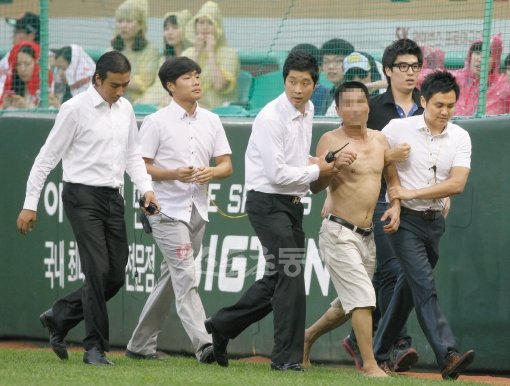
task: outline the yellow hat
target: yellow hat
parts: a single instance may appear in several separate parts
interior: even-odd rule
[[[194,42],[196,35],[195,24],[198,19],[202,17],[206,17],[212,22],[215,27],[216,32],[215,33],[217,41],[217,46],[222,46],[226,44],[223,28],[223,17],[221,13],[220,9],[217,3],[212,1],[208,1],[203,4],[199,11],[194,15],[193,19],[189,21],[186,30],[186,37],[189,41]]]
[[[117,20],[121,19],[136,20],[140,24],[143,34],[147,32],[148,5],[147,0],[125,0],[117,9],[115,13],[115,19]]]

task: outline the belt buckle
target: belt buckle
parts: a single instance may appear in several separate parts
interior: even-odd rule
[[[300,202],[300,197],[295,196],[295,197],[292,198],[292,203],[295,204],[299,204]]]
[[[427,210],[423,212],[423,218],[426,220],[435,220],[436,218],[436,213],[435,211]]]

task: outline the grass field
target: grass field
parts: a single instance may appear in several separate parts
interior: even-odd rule
[[[244,386],[257,385],[286,385],[290,386],[309,385],[365,386],[370,385],[421,386],[445,384],[445,382],[402,376],[376,380],[363,377],[352,368],[333,368],[329,366],[317,366],[302,373],[270,371],[267,363],[252,363],[232,359],[228,368],[222,368],[214,364],[210,365],[200,364],[192,357],[170,356],[158,361],[144,361],[128,359],[120,353],[112,353],[107,356],[115,362],[117,366],[99,367],[85,365],[82,361],[82,352],[71,351],[69,361],[61,361],[47,348],[23,349],[0,348],[0,385],[146,385],[240,385]],[[463,386],[472,385],[488,385],[484,383],[463,382],[456,383]]]

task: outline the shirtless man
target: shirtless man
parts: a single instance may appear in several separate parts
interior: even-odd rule
[[[328,187],[330,191],[329,212],[325,215],[319,235],[319,245],[321,257],[326,265],[338,295],[332,306],[309,330],[321,332],[320,326],[325,324],[329,326],[331,317],[338,321],[333,327],[338,327],[351,317],[353,326],[363,361],[362,373],[370,377],[384,377],[388,375],[378,367],[372,349],[372,312],[376,304],[375,292],[371,280],[375,267],[375,244],[373,235],[372,218],[381,185],[381,176],[383,172],[389,187],[400,185],[394,164],[385,165],[384,154],[389,147],[385,136],[379,131],[368,129],[366,125],[369,111],[368,100],[369,95],[366,86],[359,82],[345,82],[335,92],[335,100],[337,112],[343,119],[343,126],[323,135],[317,145],[317,154],[336,149],[348,144],[347,150],[338,155],[334,166],[340,169],[336,175],[321,177],[311,184],[311,191],[316,193]],[[400,201],[396,198],[382,217],[382,221],[386,221],[385,232],[395,232],[399,227]],[[309,365],[309,353],[312,343],[321,335],[317,334],[310,339],[305,346],[303,365]]]

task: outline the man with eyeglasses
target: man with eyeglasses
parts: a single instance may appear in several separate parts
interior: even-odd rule
[[[423,59],[422,52],[419,46],[413,41],[409,39],[400,39],[386,47],[382,59],[384,70],[388,84],[387,92],[369,98],[369,113],[367,127],[377,130],[381,130],[393,119],[423,114],[423,109],[420,104],[420,94],[416,87]],[[376,245],[376,271],[373,278],[373,282],[377,300],[377,306],[373,313],[373,327],[375,332],[380,318],[385,312],[391,299],[396,281],[400,271],[400,265],[384,230],[384,224],[381,219],[388,206],[386,199],[386,181],[382,177],[380,193],[373,216],[374,232],[374,237]],[[411,347],[412,341],[404,325],[402,330],[395,339],[389,361],[385,362],[386,370],[400,372],[408,371],[419,359],[417,351]],[[313,342],[321,335],[337,327],[342,317],[335,307],[330,307],[322,319],[328,322],[318,325],[314,324],[305,331],[304,365],[309,365],[309,355]],[[356,368],[363,369],[363,363],[354,332],[352,330],[349,335],[343,339],[342,345],[346,351],[354,360]],[[408,144],[399,144],[385,155],[387,162],[398,162],[406,160],[409,155],[410,148]],[[327,199],[322,213],[329,212]]]
[[[411,150],[408,158],[396,164],[401,186],[388,187],[389,200],[401,200],[400,227],[394,234],[388,236],[401,267],[390,303],[381,319],[374,343],[374,352],[377,360],[385,369],[394,341],[399,335],[414,307],[421,328],[436,357],[443,379],[457,379],[462,371],[470,365],[474,358],[474,351],[470,350],[461,355],[458,351],[452,330],[439,305],[433,271],[439,259],[439,242],[445,230],[445,220],[443,212],[444,200],[450,196],[462,193],[470,171],[471,143],[469,135],[464,129],[448,121],[453,116],[460,91],[454,76],[446,71],[429,74],[422,83],[420,102],[424,109],[423,115],[393,120],[382,130],[392,148],[402,143],[410,143]]]

